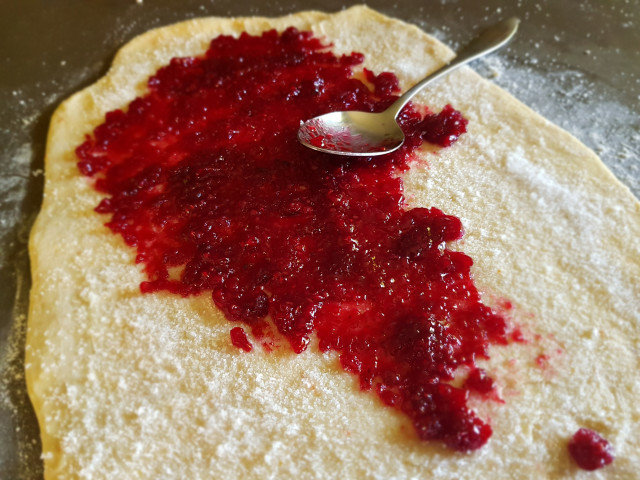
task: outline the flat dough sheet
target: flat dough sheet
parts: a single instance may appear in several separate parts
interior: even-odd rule
[[[106,219],[92,211],[101,197],[77,171],[74,150],[111,109],[122,108],[145,91],[147,78],[173,57],[203,54],[213,36],[296,26],[332,41],[336,52],[364,52],[366,69],[396,72],[404,89],[453,56],[450,50],[415,27],[381,15],[363,6],[336,13],[303,12],[280,18],[195,19],[148,32],[122,47],[106,77],[62,103],[52,118],[47,148],[44,202],[30,241],[33,280],[26,352],[27,383],[41,429],[46,478],[376,478],[383,479],[588,478],[631,479],[640,471],[639,351],[640,347],[640,204],[587,147],[469,69],[461,69],[425,92],[416,100],[436,110],[450,102],[469,119],[468,132],[452,148],[422,150],[427,167],[416,167],[404,177],[411,205],[436,207],[461,218],[467,233],[459,246],[474,259],[474,278],[488,304],[505,297],[514,303],[513,318],[531,342],[493,348],[487,367],[497,379],[505,404],[487,401],[474,405],[482,418],[489,420],[495,432],[486,447],[467,455],[417,440],[407,419],[395,410],[383,407],[373,394],[360,392],[355,378],[342,371],[334,354],[277,352],[242,354],[229,343],[229,323],[205,295],[186,299],[166,293],[139,294],[143,275],[134,261],[135,252],[102,224]],[[595,429],[613,444],[617,460],[605,469],[590,473],[578,470],[567,454],[566,442],[580,426]]]

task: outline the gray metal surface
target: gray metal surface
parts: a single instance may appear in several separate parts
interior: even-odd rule
[[[354,3],[334,0],[317,1],[201,0],[145,0],[139,3],[134,0],[69,0],[65,1],[5,0],[0,5],[0,444],[0,479],[37,479],[42,477],[37,425],[24,388],[23,367],[24,324],[28,303],[29,276],[26,243],[29,230],[41,202],[43,178],[41,173],[48,121],[54,109],[65,97],[96,80],[105,72],[117,48],[137,34],[157,26],[197,16],[214,15],[276,15],[307,9],[334,11]],[[379,11],[412,22],[455,48],[470,38],[474,28],[514,14],[523,20],[518,36],[504,51],[475,67],[537,111],[568,130],[598,153],[612,171],[638,196],[640,192],[640,24],[640,1],[632,0],[612,2],[592,0],[586,1],[427,0],[401,1],[372,0],[366,3]]]

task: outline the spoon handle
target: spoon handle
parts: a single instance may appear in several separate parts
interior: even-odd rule
[[[396,117],[413,96],[417,94],[423,87],[467,63],[491,52],[505,45],[513,36],[516,32],[520,21],[518,18],[514,17],[501,21],[485,30],[471,41],[457,53],[457,55],[447,64],[429,75],[406,92],[393,103],[389,109]]]

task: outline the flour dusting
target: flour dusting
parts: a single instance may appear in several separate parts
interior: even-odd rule
[[[640,197],[640,119],[637,113],[640,103],[635,105],[621,102],[609,86],[580,71],[564,68],[548,71],[537,67],[531,56],[523,62],[514,62],[498,55],[483,60],[474,65],[478,72],[512,93],[518,99],[575,136],[595,152],[620,181],[628,187],[636,197]]]
[[[640,322],[640,310],[632,308],[637,302],[638,293],[622,275],[619,265],[619,261],[610,254],[610,250],[601,240],[602,232],[615,231],[620,228],[617,222],[617,218],[613,219],[603,213],[603,206],[607,205],[606,199],[596,197],[586,198],[582,192],[568,185],[528,160],[523,148],[518,148],[508,155],[506,163],[506,170],[525,186],[522,192],[530,192],[531,199],[536,202],[538,213],[542,213],[545,218],[553,219],[551,224],[555,237],[566,239],[570,246],[575,245],[570,251],[574,260],[581,268],[590,272],[590,278],[597,279],[600,288],[606,291],[616,312],[623,317],[630,317]]]

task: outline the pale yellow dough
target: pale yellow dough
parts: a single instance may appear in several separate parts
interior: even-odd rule
[[[514,318],[533,342],[494,348],[487,368],[497,377],[505,404],[482,402],[475,406],[495,431],[487,446],[469,455],[452,452],[438,444],[418,442],[404,416],[381,405],[373,395],[359,391],[355,379],[341,370],[334,356],[311,351],[298,355],[288,352],[243,354],[229,344],[229,324],[206,295],[187,299],[167,294],[140,295],[141,273],[132,250],[102,225],[105,219],[92,211],[101,197],[77,171],[74,149],[110,110],[123,107],[145,91],[145,79],[173,57],[202,54],[216,35],[296,26],[331,40],[337,52],[363,51],[367,69],[396,72],[404,89],[452,56],[452,51],[415,27],[381,15],[363,6],[332,14],[305,12],[280,18],[198,18],[148,32],[122,47],[106,77],[62,103],[52,118],[47,147],[44,203],[30,240],[33,281],[26,353],[27,383],[41,429],[46,478],[305,479],[455,479],[638,478],[640,470],[639,353],[640,343],[640,203],[614,178],[591,150],[467,68],[460,70],[422,94],[418,101],[437,109],[450,102],[469,119],[469,131],[451,148],[423,154],[429,166],[406,174],[407,195],[412,205],[435,206],[462,219],[467,234],[459,246],[475,260],[474,276],[487,302],[506,297],[515,304]],[[614,445],[617,460],[610,466],[592,473],[577,470],[566,453],[566,443],[579,426],[596,429]],[[549,355],[549,368],[540,368],[534,360],[539,353]]]

